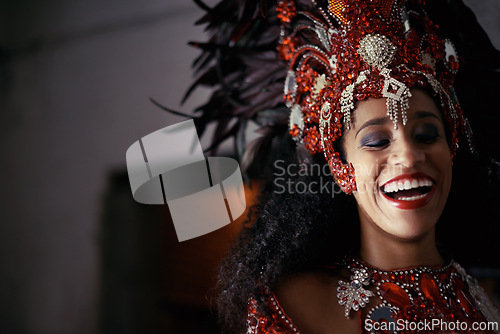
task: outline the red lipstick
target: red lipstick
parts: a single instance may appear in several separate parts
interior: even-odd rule
[[[428,204],[432,198],[436,187],[435,182],[432,178],[424,173],[418,172],[417,173],[405,174],[400,175],[388,181],[382,186],[380,190],[382,193],[384,198],[388,200],[390,204],[400,209],[407,210],[411,210],[420,208]],[[416,189],[428,189],[428,191],[420,194],[415,194]],[[401,194],[404,192],[412,193],[407,197],[395,194]],[[397,186],[403,184],[408,187],[403,189],[397,187]],[[397,190],[393,189],[396,187]]]

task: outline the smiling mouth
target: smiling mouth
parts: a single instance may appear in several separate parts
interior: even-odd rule
[[[381,190],[388,197],[392,199],[403,201],[410,201],[419,199],[424,197],[430,193],[433,187],[433,182],[429,179],[414,179],[412,180],[402,180],[390,182],[383,186]]]
[[[411,175],[403,175],[393,179],[382,186],[380,189],[385,198],[393,205],[401,209],[417,209],[429,203],[436,186],[434,181],[429,177],[422,173],[418,173]]]

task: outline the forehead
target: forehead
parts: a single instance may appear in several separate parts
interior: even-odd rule
[[[378,99],[370,99],[359,101],[353,114],[354,121],[352,126],[355,128],[372,119],[387,117],[387,107],[385,98],[380,98]],[[429,112],[435,114],[440,119],[442,119],[441,114],[433,99],[424,91],[420,89],[412,89],[411,92],[412,95],[409,100],[409,108],[407,111],[408,118],[411,119],[413,114],[420,112]]]

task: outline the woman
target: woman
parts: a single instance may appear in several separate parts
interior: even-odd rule
[[[204,73],[196,84],[221,85],[210,101],[200,108],[205,114],[197,120],[200,132],[211,119],[220,122],[214,144],[236,133],[236,143],[241,145],[247,120],[252,119],[262,126],[263,137],[252,144],[242,157],[242,165],[251,175],[265,180],[260,203],[220,272],[219,313],[229,332],[276,333],[441,332],[495,332],[499,327],[487,327],[487,321],[499,321],[499,312],[476,282],[453,258],[467,258],[462,242],[472,244],[479,241],[473,230],[460,237],[455,228],[471,222],[463,203],[472,204],[478,196],[490,231],[498,227],[498,193],[482,187],[483,194],[465,197],[463,169],[473,186],[483,187],[479,180],[485,175],[497,183],[498,175],[492,172],[493,160],[469,152],[474,146],[469,123],[459,103],[454,85],[460,64],[454,43],[440,35],[451,27],[444,23],[441,30],[429,17],[429,13],[452,9],[464,11],[459,5],[424,7],[423,1],[281,0],[276,2],[223,2],[210,10],[200,22],[210,21],[216,32],[208,44],[197,44],[206,51],[199,60],[202,69],[214,58],[216,63]],[[311,172],[317,164],[328,166],[331,174],[326,176]],[[282,131],[284,118],[288,118],[288,135],[295,141],[287,140]],[[331,192],[321,185],[326,178],[336,182]],[[228,130],[234,115],[240,120]],[[291,173],[293,164],[302,172]],[[280,90],[284,82],[284,106]]]

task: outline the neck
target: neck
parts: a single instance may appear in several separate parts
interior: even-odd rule
[[[362,227],[360,256],[362,260],[375,267],[382,270],[400,269],[412,267],[442,265],[444,261],[439,252],[435,240],[435,232],[434,228],[425,235],[415,240],[406,240],[387,235],[380,235],[386,232],[380,231],[377,233],[363,233]]]

